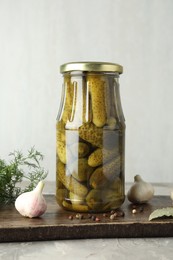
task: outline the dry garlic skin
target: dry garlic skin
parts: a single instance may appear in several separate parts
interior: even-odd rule
[[[154,194],[154,190],[153,186],[149,183],[143,180],[141,176],[140,175],[136,175],[135,177],[134,175],[134,182],[132,186],[130,188],[127,194],[127,197],[130,202],[135,203],[146,203],[153,198]]]
[[[43,181],[40,181],[36,187],[33,191],[23,193],[20,195],[18,197],[15,202],[15,207],[18,212],[23,216],[31,218],[38,217],[45,213],[45,212],[47,208],[47,204],[45,199],[42,194],[42,192],[44,185]]]
[[[61,70],[64,79],[61,105],[59,111],[57,119],[56,130],[56,196],[58,204],[66,210],[81,212],[103,212],[119,208],[124,201],[124,173],[125,151],[125,124],[120,99],[118,79],[122,69],[120,65],[108,63],[86,63],[73,63],[62,65]]]

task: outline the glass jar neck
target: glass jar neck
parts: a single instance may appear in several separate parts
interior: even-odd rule
[[[67,129],[77,129],[85,123],[90,124],[95,124],[93,125],[100,128],[109,129],[119,128],[123,125],[124,119],[121,104],[119,90],[119,74],[112,72],[87,72],[75,71],[73,72],[69,72],[63,73],[64,80],[63,87],[63,93],[62,97],[61,102],[60,112],[58,116],[58,120],[62,120],[66,126]]]

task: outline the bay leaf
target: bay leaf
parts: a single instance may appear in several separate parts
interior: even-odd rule
[[[167,208],[162,208],[154,210],[150,215],[149,217],[149,221],[151,221],[153,219],[164,217],[173,217],[173,207],[165,207]]]

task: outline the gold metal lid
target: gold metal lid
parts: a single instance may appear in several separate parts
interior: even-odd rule
[[[121,65],[113,63],[105,62],[69,62],[71,63],[67,63],[60,66],[60,73],[62,73],[74,71],[80,71],[97,72],[116,72],[120,74],[123,73],[123,68]]]

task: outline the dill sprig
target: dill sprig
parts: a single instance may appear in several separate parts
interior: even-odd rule
[[[39,181],[45,179],[48,173],[48,172],[45,171],[43,167],[41,167],[40,162],[43,161],[43,155],[32,147],[28,152],[28,153],[25,157],[22,152],[18,151],[15,151],[9,154],[9,155],[11,159],[7,164],[5,160],[0,160],[0,204],[14,203],[15,200],[21,193],[33,190],[35,188]],[[23,181],[27,181],[28,184],[22,189],[21,184]]]

